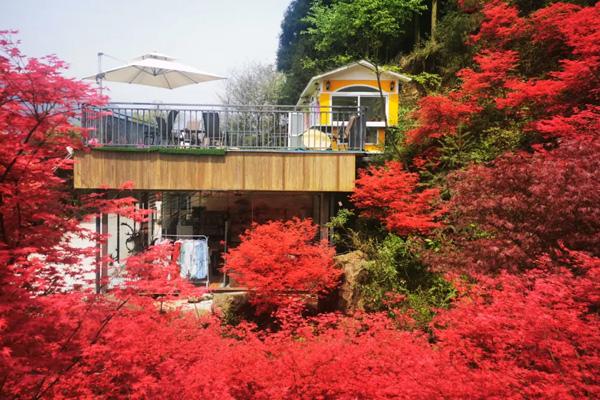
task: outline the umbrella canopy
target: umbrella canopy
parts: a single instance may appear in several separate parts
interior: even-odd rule
[[[101,72],[97,75],[87,77],[83,79],[101,79],[106,81],[130,83],[172,89],[182,86],[214,80],[225,79],[225,78],[217,75],[201,71],[193,67],[177,62],[174,58],[158,53],[150,53],[134,59],[129,63],[124,66]]]

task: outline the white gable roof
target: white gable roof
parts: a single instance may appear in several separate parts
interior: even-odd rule
[[[359,72],[357,67],[362,67],[368,69],[370,72],[375,73],[375,65],[365,60],[360,60],[335,69],[312,77],[301,94],[298,104],[302,103],[302,99],[313,93],[316,89],[315,83],[323,79],[337,74],[342,80],[343,78],[350,79],[365,79],[356,75],[361,73]],[[381,70],[381,76],[393,79],[397,79],[406,82],[411,81],[411,78],[403,74],[385,70]]]

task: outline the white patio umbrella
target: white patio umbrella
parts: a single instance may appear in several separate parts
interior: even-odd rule
[[[148,53],[132,60],[132,61],[123,66],[105,71],[102,71],[95,75],[86,77],[83,79],[93,79],[101,82],[102,80],[106,81],[119,82],[151,86],[172,89],[179,87],[213,80],[226,79],[224,77],[202,71],[195,68],[178,62],[172,57],[163,54],[155,53]],[[99,53],[100,58],[104,53]]]

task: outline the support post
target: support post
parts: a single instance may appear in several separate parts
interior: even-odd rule
[[[100,293],[101,285],[101,240],[97,237],[96,240],[96,248],[95,283],[95,291],[98,295]],[[95,217],[95,230],[98,237],[101,235],[101,218],[100,214]]]
[[[101,246],[102,249],[101,254],[102,259],[101,260],[101,286],[100,290],[105,293],[108,283],[108,238]],[[108,214],[102,214],[101,223],[101,230],[103,235],[108,235]]]

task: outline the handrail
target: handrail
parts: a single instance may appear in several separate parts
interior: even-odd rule
[[[357,107],[326,106],[244,105],[160,103],[132,103],[120,102],[99,106],[83,106],[82,126],[89,129],[88,143],[106,146],[138,146],[221,148],[233,150],[340,151],[363,152],[366,133],[366,109]]]

